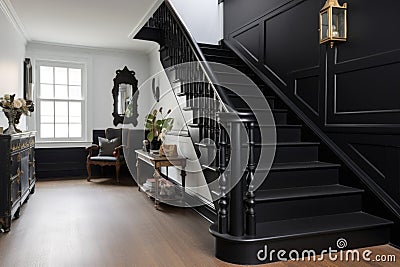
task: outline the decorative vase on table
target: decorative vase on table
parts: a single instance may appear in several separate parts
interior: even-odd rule
[[[0,97],[0,107],[3,108],[3,111],[6,116],[8,120],[8,128],[3,133],[9,135],[21,132],[16,126],[19,122],[22,114],[29,115],[32,110],[33,112],[33,105],[32,101],[27,102],[27,101],[21,98],[16,99],[15,94],[11,95],[6,93],[3,97]]]
[[[16,128],[15,123],[16,118],[17,114],[17,111],[14,109],[9,110],[5,109],[3,110],[8,120],[8,127],[4,132],[4,134],[9,135],[18,133],[19,132],[17,131],[22,132]]]

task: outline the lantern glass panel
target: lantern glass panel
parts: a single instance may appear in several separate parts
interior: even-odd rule
[[[328,15],[328,11],[326,11],[321,14],[321,40],[322,40],[329,37],[329,26]]]
[[[333,8],[332,13],[332,37],[341,38],[345,38],[345,10],[340,8]]]

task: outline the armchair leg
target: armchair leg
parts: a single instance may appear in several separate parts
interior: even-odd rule
[[[120,164],[118,161],[116,164],[116,182],[119,183],[119,178],[120,168]]]
[[[91,166],[89,162],[87,162],[86,165],[88,175],[87,180],[88,181],[90,181],[91,177]]]

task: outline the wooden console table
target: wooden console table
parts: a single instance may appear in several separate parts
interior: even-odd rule
[[[185,169],[186,165],[186,158],[178,156],[173,157],[169,157],[151,154],[140,149],[135,150],[137,161],[136,165],[137,169],[137,174],[138,190],[146,193],[150,196],[154,198],[155,208],[158,209],[160,200],[159,189],[159,184],[158,177],[161,177],[161,167],[177,166],[181,168],[181,172],[180,172],[182,180],[182,199],[184,198],[185,192],[185,183],[186,173]],[[142,162],[146,163],[152,166],[157,174],[154,178],[156,179],[155,184],[155,190],[154,194],[146,191],[143,187],[143,178],[141,175],[141,170],[140,163]]]

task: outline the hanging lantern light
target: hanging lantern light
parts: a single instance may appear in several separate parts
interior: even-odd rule
[[[341,41],[342,42],[347,40],[347,3],[344,3],[341,7],[337,0],[327,0],[323,7],[320,11],[320,29],[319,27],[320,35],[320,44],[330,42],[331,49],[335,42]]]

